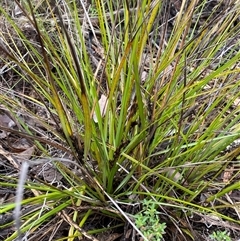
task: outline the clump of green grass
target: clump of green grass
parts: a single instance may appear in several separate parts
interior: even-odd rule
[[[232,142],[240,137],[239,127],[238,92],[239,62],[240,53],[235,50],[238,46],[239,24],[239,5],[232,0],[231,8],[216,9],[203,22],[201,17],[206,9],[207,1],[183,1],[176,14],[171,20],[168,1],[116,2],[95,0],[90,9],[95,14],[92,18],[85,5],[78,6],[76,1],[62,1],[61,5],[52,6],[48,0],[44,16],[28,1],[18,5],[23,12],[23,19],[13,19],[2,7],[0,10],[12,31],[9,36],[2,34],[1,39],[2,43],[0,47],[7,58],[2,59],[7,67],[16,71],[19,83],[27,83],[28,88],[32,90],[31,96],[24,92],[10,100],[9,93],[1,93],[0,100],[4,106],[18,122],[18,130],[13,134],[33,140],[37,150],[36,155],[29,160],[29,164],[50,162],[61,173],[63,184],[58,187],[34,176],[35,182],[27,179],[25,187],[33,195],[23,198],[21,206],[37,204],[37,208],[26,215],[22,215],[21,232],[30,237],[57,216],[69,225],[68,236],[64,239],[73,240],[78,237],[95,235],[123,229],[126,219],[140,235],[147,239],[130,218],[134,209],[129,207],[144,200],[154,200],[165,213],[160,219],[163,223],[170,222],[176,227],[176,231],[194,238],[190,228],[182,228],[177,225],[184,217],[189,224],[190,213],[210,213],[230,222],[239,222],[223,214],[220,210],[232,206],[221,198],[237,187],[232,176],[227,187],[221,182],[221,189],[215,188],[201,204],[198,199],[213,186],[219,185],[219,177],[226,167],[238,157],[239,152],[237,148],[229,152],[224,152]],[[14,209],[14,204],[4,204],[1,208],[0,213],[5,213]],[[95,219],[99,220],[94,228],[86,232],[83,228]],[[38,130],[27,123],[27,117],[38,122]],[[27,31],[33,31],[37,39],[33,42],[27,35]],[[10,186],[3,173],[1,185]],[[19,235],[15,232],[5,240],[13,240]],[[12,178],[11,185],[16,187],[19,180]],[[59,153],[58,157],[53,157],[53,149]],[[37,114],[39,109],[45,114],[41,117]],[[111,225],[100,226],[102,220]],[[13,84],[12,91],[19,91]],[[17,110],[23,110],[20,118]],[[176,215],[172,215],[171,208],[176,211]],[[171,236],[166,226],[166,235]],[[60,157],[67,154],[68,158]],[[5,127],[10,132],[14,131]]]

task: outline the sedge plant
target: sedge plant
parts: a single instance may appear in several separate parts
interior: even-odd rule
[[[25,138],[36,150],[26,161],[31,168],[24,180],[20,214],[19,231],[13,231],[5,240],[10,241],[22,235],[30,241],[43,232],[53,239],[62,224],[66,232],[57,240],[77,240],[83,237],[95,240],[102,235],[123,234],[132,229],[146,240],[155,234],[141,232],[135,206],[141,208],[141,202],[154,202],[154,220],[161,229],[162,238],[168,240],[177,233],[194,239],[196,234],[193,227],[177,224],[190,223],[191,214],[212,215],[226,221],[240,224],[237,220],[221,212],[224,208],[235,208],[223,198],[240,186],[235,180],[238,174],[237,170],[233,171],[234,175],[225,182],[221,181],[220,177],[232,162],[238,163],[239,147],[227,150],[232,143],[240,137],[238,104],[239,98],[239,20],[240,4],[232,0],[225,4],[221,1],[209,11],[209,1],[184,1],[180,4],[171,4],[167,1],[119,1],[97,0],[86,3],[82,1],[25,1],[12,3],[19,10],[21,17],[13,16],[4,4],[0,9],[7,30],[1,32],[1,65],[5,75],[14,76],[14,81],[3,81],[0,98],[2,109],[16,122],[16,129],[1,125],[0,129],[9,133],[5,139],[13,135],[19,139]],[[18,188],[18,178],[4,173],[0,175],[1,185],[7,188]],[[59,178],[55,176],[50,180],[38,175],[37,168],[50,163]],[[13,211],[16,205],[13,199],[1,205],[0,214],[4,215]],[[12,227],[14,219],[4,223],[1,228]],[[147,214],[140,210],[142,221]],[[18,173],[22,162],[13,172]],[[47,227],[54,222],[54,228]],[[172,7],[176,12],[172,16]],[[199,200],[207,193],[206,198]]]

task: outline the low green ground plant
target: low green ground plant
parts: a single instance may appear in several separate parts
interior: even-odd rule
[[[142,206],[143,204],[142,210],[134,216],[135,222],[137,227],[141,230],[143,234],[147,239],[148,240],[153,240],[158,241],[162,240],[163,236],[164,232],[165,234],[166,223],[161,223],[159,218],[160,212],[158,212],[156,208],[157,204],[152,200],[143,200]]]
[[[1,124],[0,129],[6,134],[2,141],[8,145],[2,152],[7,161],[6,173],[0,173],[0,185],[10,190],[19,188],[18,201],[10,200],[4,201],[0,208],[0,214],[5,215],[18,210],[15,220],[19,227],[4,239],[8,241],[14,240],[20,236],[33,240],[37,235],[40,241],[47,236],[55,240],[78,240],[84,237],[93,240],[114,234],[133,233],[149,241],[155,234],[146,225],[160,230],[157,239],[170,240],[174,236],[183,236],[195,240],[197,231],[190,225],[195,222],[191,217],[195,215],[216,217],[224,222],[240,224],[238,220],[221,211],[226,208],[236,211],[234,205],[225,199],[233,191],[239,188],[238,176],[239,148],[231,148],[232,143],[240,137],[239,120],[239,23],[240,5],[235,1],[220,1],[209,10],[209,1],[183,1],[180,5],[158,0],[152,1],[112,1],[104,0],[86,1],[26,1],[10,2],[11,8],[7,8],[7,4],[0,6],[3,26],[0,35],[2,83],[0,97],[1,109],[15,124],[14,128]],[[12,148],[12,139],[16,142],[24,139],[28,143],[27,148]],[[221,177],[229,166],[233,166],[232,175],[223,181]],[[21,159],[18,153],[31,148],[35,150]],[[1,225],[2,230],[14,226],[13,219]],[[55,238],[57,231],[63,229],[62,236]],[[142,210],[134,209],[144,201]],[[19,187],[19,172],[23,184]],[[173,6],[177,13],[171,15]]]
[[[228,233],[226,232],[228,231],[215,231],[217,232],[213,232],[210,236],[211,240],[220,241],[231,241],[232,239],[230,238]]]

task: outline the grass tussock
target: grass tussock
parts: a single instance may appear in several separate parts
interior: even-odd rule
[[[204,217],[208,225],[230,230],[233,236],[239,228],[238,212],[233,195],[239,187],[239,147],[234,148],[233,143],[240,138],[239,125],[239,61],[240,7],[237,1],[181,1],[170,3],[166,1],[86,1],[47,1],[17,1],[0,7],[2,22],[0,40],[1,62],[1,119],[6,114],[0,128],[5,135],[1,138],[4,171],[0,173],[0,186],[10,190],[18,187],[19,192],[14,203],[15,196],[5,198],[0,210],[2,216],[17,210],[15,217],[18,229],[12,229],[14,218],[2,223],[1,230],[11,230],[4,240],[10,241],[22,235],[32,241],[37,235],[39,240],[77,240],[83,237],[101,240],[106,236],[131,237],[137,241],[141,236],[146,240],[155,240],[153,231],[149,234],[139,223],[144,223],[144,215],[149,218],[149,223],[159,228],[161,240],[199,240],[206,237],[203,223],[201,231],[194,228],[196,217]],[[222,220],[216,224],[212,219]]]

